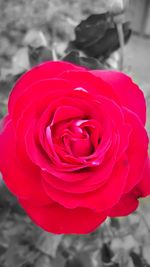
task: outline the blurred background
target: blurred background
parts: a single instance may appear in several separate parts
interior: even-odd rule
[[[75,27],[84,19],[93,14],[101,13],[109,11],[119,14],[119,20],[130,21],[131,25],[132,34],[128,42],[121,53],[120,50],[110,53],[105,64],[111,68],[120,69],[119,60],[123,55],[123,70],[127,73],[131,75],[135,82],[139,84],[145,95],[147,103],[148,114],[147,121],[147,128],[150,133],[150,0],[124,0],[124,12],[118,1],[108,0],[17,0],[0,0],[0,119],[7,111],[7,99],[14,80],[22,73],[37,63],[37,56],[40,63],[44,59],[55,57],[60,58],[64,55],[70,41],[75,40]],[[26,215],[13,197],[2,184],[1,177],[0,180],[0,267],[101,267],[105,266],[138,267],[150,267],[150,198],[141,201],[141,205],[137,212],[128,217],[109,220],[95,232],[86,236],[74,236],[52,235],[43,231],[34,225]],[[36,50],[41,46],[47,48],[43,50]],[[113,6],[115,2],[119,4]]]

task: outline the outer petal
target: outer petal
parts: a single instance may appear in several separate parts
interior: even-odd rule
[[[136,194],[131,193],[127,193],[129,194],[124,195],[118,203],[117,205],[116,205],[110,210],[109,215],[111,217],[115,217],[126,216],[133,212],[137,209],[139,202],[138,202]]]
[[[73,85],[64,80],[48,79],[44,79],[46,80],[41,80],[37,82],[26,88],[26,90],[19,96],[15,99],[14,100],[14,106],[12,111],[11,112],[11,117],[14,123],[16,122],[16,124],[21,117],[21,116],[24,111],[30,107],[31,112],[30,115],[32,118],[31,113],[35,117],[39,116],[47,107],[48,104],[52,104],[56,99],[60,98],[60,96],[70,92],[74,87]],[[11,98],[10,96],[10,100],[11,102]]]
[[[144,164],[147,157],[148,145],[149,141],[147,133],[141,122],[141,121],[137,115],[131,111],[124,108],[124,113],[126,121],[133,127],[132,130],[130,137],[129,145],[127,151],[128,159],[130,167],[130,170],[124,194],[129,192],[140,182],[142,173],[143,173]]]
[[[115,93],[119,98],[123,106],[124,106],[136,113],[139,116],[145,126],[146,118],[146,105],[143,93],[139,88],[133,81],[131,81],[133,80],[123,73],[116,71],[99,71],[95,70],[97,71],[92,71],[92,73],[99,77],[111,85]]]
[[[29,71],[27,72],[23,75],[21,77],[17,82],[14,87],[10,95],[8,106],[8,108],[10,113],[10,115],[13,110],[15,103],[19,96],[22,95],[22,94],[26,88],[30,86],[34,83],[39,81],[43,79],[43,80],[46,79],[55,78],[59,75],[65,71],[72,70],[84,70],[84,68],[76,66],[72,64],[64,62],[58,62],[60,61],[56,62],[49,62],[43,63],[33,68]]]
[[[96,100],[100,100],[98,98],[98,96],[103,96],[110,99],[114,100],[116,103],[120,104],[120,101],[117,94],[114,91],[112,87],[109,83],[104,81],[104,79],[97,78],[96,75],[93,75],[92,72],[85,70],[87,71],[66,71],[60,75],[60,78],[65,79],[73,84],[74,84],[75,87],[79,87],[87,91],[88,93],[96,98]]]
[[[142,176],[142,178],[138,185],[136,187],[137,191],[138,190],[140,198],[141,197],[145,197],[149,195],[150,195],[150,160],[147,156],[147,158],[145,162],[144,170]]]
[[[10,119],[7,116],[4,123],[2,132],[0,134],[0,171],[2,172],[4,181],[6,182],[6,184],[10,190],[11,191],[17,196],[25,198],[31,198],[36,202],[39,198],[41,204],[44,203],[51,203],[51,202],[50,198],[46,195],[42,189],[40,173],[37,167],[36,167],[30,162],[28,162],[26,166],[23,166],[23,163],[19,161],[19,160],[16,156],[15,138],[14,136],[13,127]]]
[[[106,219],[107,215],[106,213],[100,212],[102,213],[97,213],[89,209],[82,208],[70,209],[66,209],[60,205],[56,203],[54,203],[51,205],[46,205],[41,207],[37,206],[33,206],[31,202],[25,201],[21,199],[19,199],[20,202],[23,207],[27,212],[28,214],[35,223],[47,231],[50,232],[57,234],[86,234],[92,232],[96,228]]]

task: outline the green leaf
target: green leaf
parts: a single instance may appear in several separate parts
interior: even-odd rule
[[[55,235],[45,232],[41,232],[39,236],[36,241],[36,246],[39,250],[45,254],[47,254],[47,255],[52,257],[53,259],[56,255],[57,249],[62,239],[63,235]]]

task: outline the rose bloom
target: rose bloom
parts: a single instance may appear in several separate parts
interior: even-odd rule
[[[32,69],[21,77],[15,85],[9,97],[8,114],[1,123],[0,144],[0,168],[5,182],[10,191],[16,196],[22,206],[35,223],[47,231],[54,233],[72,233],[83,234],[91,232],[103,222],[108,216],[112,217],[128,215],[138,207],[138,198],[150,195],[150,165],[148,155],[148,137],[145,129],[146,107],[143,93],[132,81],[129,77],[122,73],[116,71],[98,70],[92,71],[69,63],[59,62],[47,62]]]

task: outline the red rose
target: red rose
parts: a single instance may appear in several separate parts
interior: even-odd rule
[[[47,231],[55,233],[89,233],[105,220],[107,216],[120,216],[127,215],[135,210],[138,205],[138,198],[147,196],[150,192],[150,167],[148,155],[148,137],[144,127],[146,110],[144,97],[138,86],[133,83],[131,79],[122,73],[111,71],[91,71],[65,62],[48,62],[34,68],[21,77],[14,87],[11,93],[8,106],[9,112],[1,124],[0,145],[0,169],[7,186],[17,197],[22,206],[33,220],[37,224]]]

